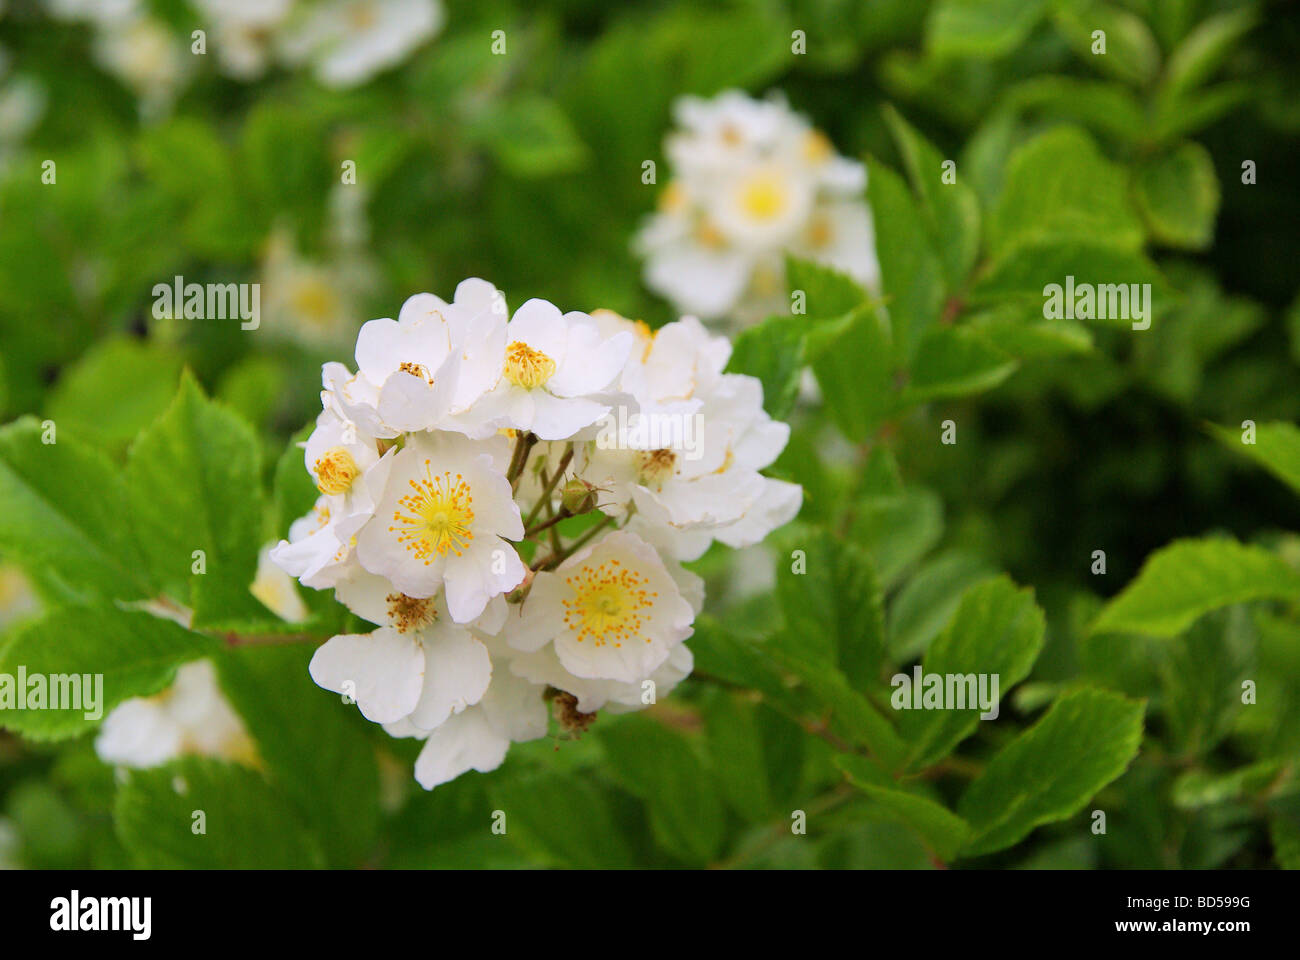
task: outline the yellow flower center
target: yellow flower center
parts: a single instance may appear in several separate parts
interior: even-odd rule
[[[743,187],[741,194],[741,207],[746,214],[756,220],[771,220],[780,215],[787,208],[787,196],[782,183],[774,175],[764,175],[752,180]]]
[[[390,621],[400,634],[430,626],[437,620],[437,612],[432,598],[421,599],[408,596],[402,593],[391,593],[385,598]]]
[[[304,319],[318,326],[323,325],[335,315],[337,299],[333,291],[326,283],[313,279],[304,281],[292,291],[291,300],[295,312]]]
[[[421,364],[415,362],[405,361],[399,364],[399,371],[423,379],[432,385],[433,379],[428,374],[427,369]]]
[[[352,456],[343,446],[337,446],[327,451],[314,462],[318,488],[323,494],[336,495],[347,492],[361,472]]]
[[[674,470],[677,455],[670,449],[659,449],[651,451],[643,451],[638,454],[639,460],[638,478],[640,483],[647,486],[654,486],[661,485]]]
[[[565,582],[573,591],[573,598],[563,600],[565,625],[575,634],[578,642],[592,641],[595,648],[611,644],[616,648],[637,638],[645,622],[645,611],[653,607],[657,592],[646,591],[643,586],[648,582],[646,577],[625,567],[618,560],[610,560],[595,566],[586,566],[567,577]]]
[[[713,249],[719,249],[726,246],[726,238],[708,218],[701,218],[697,224],[694,232],[696,241],[702,246]]]
[[[436,477],[431,471],[431,460],[426,459],[424,478],[407,481],[413,492],[399,499],[400,510],[394,512],[393,519],[398,526],[389,526],[389,531],[398,533],[397,542],[403,545],[427,565],[431,564],[435,555],[442,557],[451,552],[460,557],[473,537],[472,525],[474,517],[470,487],[459,473],[453,478],[448,470]]]
[[[352,6],[348,13],[348,19],[352,28],[358,31],[364,31],[369,29],[377,23],[378,17],[374,4],[370,2],[362,2]]]
[[[530,390],[546,383],[555,372],[557,363],[543,352],[533,349],[523,342],[515,341],[507,346],[504,375],[512,384]]]
[[[809,225],[807,232],[808,245],[818,250],[827,247],[833,239],[833,230],[829,221],[825,216],[816,216]]]
[[[660,210],[666,212],[673,212],[682,209],[686,203],[686,194],[680,183],[674,180],[668,183],[658,198],[658,205]]]
[[[833,154],[833,146],[827,136],[819,130],[812,130],[806,135],[803,145],[804,158],[812,165],[820,165],[829,160]]]

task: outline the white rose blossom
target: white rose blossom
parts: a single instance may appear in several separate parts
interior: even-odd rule
[[[323,367],[322,413],[304,447],[305,465],[321,494],[312,512],[294,522],[269,556],[305,586],[327,590],[375,629],[333,636],[316,650],[309,671],[316,684],[343,696],[392,736],[422,740],[414,777],[428,790],[471,770],[487,772],[503,763],[510,744],[547,735],[549,706],[561,736],[578,736],[602,712],[644,709],[689,676],[694,662],[686,643],[704,603],[704,581],[681,566],[717,540],[736,546],[755,542],[798,512],[800,488],[762,475],[788,440],[788,428],[763,413],[761,384],[755,378],[723,373],[731,346],[689,316],[655,331],[608,311],[566,312],[543,300],[528,300],[511,315],[499,290],[483,279],[461,282],[450,304],[427,292],[408,298],[396,319],[371,320],[358,334],[355,374],[338,362]],[[671,421],[688,418],[700,428],[668,441],[621,431],[612,425],[643,416]]]
[[[837,154],[830,140],[777,96],[760,101],[733,89],[708,100],[690,96],[681,98],[674,109],[678,127],[666,140],[666,152],[673,176],[659,196],[658,210],[645,222],[633,245],[645,259],[644,282],[682,312],[749,323],[789,308],[785,300],[784,257],[790,253],[843,271],[865,286],[876,287],[879,274],[871,216],[864,197],[867,175],[864,165]]]

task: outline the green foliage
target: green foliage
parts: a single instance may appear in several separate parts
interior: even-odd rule
[[[1296,87],[1290,11],[1243,0],[1216,3],[981,0],[602,5],[505,1],[486,11],[452,3],[444,32],[370,82],[340,93],[290,68],[247,82],[217,76],[205,57],[172,109],[147,116],[90,51],[93,28],[15,14],[0,21],[0,99],[17,76],[38,78],[48,106],[25,140],[0,136],[0,674],[103,674],[103,709],[165,692],[182,663],[209,658],[256,751],[239,764],[192,757],[118,775],[94,754],[96,719],[79,710],[0,710],[0,820],[24,867],[871,867],[1300,868],[1300,393],[1300,305],[1295,278]],[[769,472],[804,487],[799,520],[739,563],[718,547],[690,566],[707,581],[708,604],[689,641],[696,672],[658,705],[514,747],[503,767],[423,792],[409,775],[420,743],[390,737],[309,680],[314,646],[358,625],[328,591],[301,590],[307,619],[290,624],[251,595],[260,552],[318,499],[300,446],[318,409],[321,361],[346,361],[358,326],[424,289],[446,297],[469,275],[573,309],[609,308],[658,328],[676,313],[644,287],[630,239],[670,177],[663,144],[679,96],[779,90],[848,156],[865,160],[880,280],[871,285],[792,253],[771,317],[735,330],[729,370],[760,379],[767,413],[792,425],[789,446]],[[265,309],[285,289],[268,256],[283,241],[324,276],[349,278],[346,328],[333,335]],[[152,286],[182,273],[188,281],[261,282],[264,326],[154,317]],[[895,710],[891,678],[923,673],[999,676],[997,719],[971,709]],[[1151,283],[1152,323],[1048,316],[1045,287]],[[494,56],[484,37],[508,25],[510,56]],[[1091,809],[1108,812],[1108,835],[1089,833]],[[45,159],[57,162],[57,184],[40,182]]]

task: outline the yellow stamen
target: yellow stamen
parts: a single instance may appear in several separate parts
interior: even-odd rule
[[[347,492],[361,472],[351,454],[343,446],[337,446],[327,451],[314,462],[318,489],[328,495],[337,495]]]
[[[573,591],[573,598],[563,600],[565,625],[575,634],[578,642],[592,641],[597,648],[611,644],[616,648],[637,639],[644,625],[646,614],[641,612],[653,607],[657,592],[646,591],[643,586],[649,581],[642,574],[624,567],[616,559],[593,566],[585,566],[564,580]]]
[[[436,556],[441,557],[450,552],[460,557],[473,539],[472,525],[474,518],[470,486],[459,473],[453,478],[448,470],[438,477],[431,474],[431,460],[425,459],[425,476],[418,480],[407,480],[413,492],[399,499],[399,504],[407,513],[397,510],[392,519],[401,526],[391,526],[387,529],[400,535],[396,539],[428,566]]]
[[[741,195],[741,205],[746,214],[757,220],[771,220],[780,215],[787,208],[787,197],[782,183],[775,176],[768,174],[751,180],[743,189]]]
[[[522,342],[514,341],[507,348],[504,375],[509,382],[525,389],[532,389],[545,384],[556,371],[556,362],[542,352],[534,349]]]
[[[430,626],[437,620],[437,612],[432,598],[423,599],[411,597],[402,593],[393,593],[386,596],[387,608],[390,620],[400,634]]]

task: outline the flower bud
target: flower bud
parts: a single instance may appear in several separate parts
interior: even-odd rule
[[[578,515],[587,513],[595,509],[597,502],[596,487],[576,477],[566,482],[562,488],[562,507],[569,515]]]

